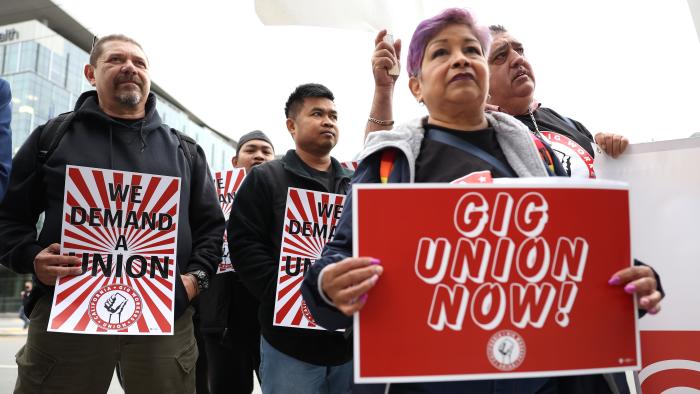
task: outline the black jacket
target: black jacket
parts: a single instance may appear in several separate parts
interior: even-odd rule
[[[129,125],[109,117],[100,109],[96,91],[82,93],[76,104],[75,116],[56,148],[40,168],[37,157],[43,125],[33,131],[13,159],[13,168],[7,193],[0,206],[0,263],[19,273],[33,273],[33,260],[41,250],[53,243],[60,243],[66,165],[72,165],[181,177],[180,207],[178,227],[175,318],[179,317],[188,304],[187,294],[178,274],[202,269],[212,274],[221,258],[221,239],[224,227],[224,221],[204,153],[199,145],[191,167],[177,135],[163,124],[156,110],[156,97],[150,93],[146,106],[146,115],[143,120]],[[38,297],[53,293],[53,288],[36,281],[38,285],[29,302],[27,315]],[[37,239],[35,224],[43,211],[45,215],[43,227]]]
[[[253,168],[237,192],[230,215],[227,231],[231,260],[243,283],[261,303],[258,315],[262,334],[267,341],[279,351],[302,361],[318,365],[339,365],[350,360],[352,356],[352,342],[339,332],[273,326],[274,304],[287,193],[289,187],[342,194],[348,192],[352,172],[340,166],[338,160],[332,159],[335,181],[333,190],[307,175],[306,166],[293,149],[280,160],[269,162]]]

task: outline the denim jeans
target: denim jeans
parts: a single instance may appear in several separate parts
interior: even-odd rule
[[[352,361],[338,366],[321,366],[300,361],[277,350],[261,336],[261,357],[260,372],[262,380],[262,394],[345,394],[350,392],[352,383]]]

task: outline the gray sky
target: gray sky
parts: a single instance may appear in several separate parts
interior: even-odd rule
[[[340,142],[332,154],[342,160],[349,160],[361,149],[364,128],[371,100],[373,84],[370,61],[375,33],[361,30],[291,26],[264,26],[256,16],[254,0],[223,1],[123,0],[116,2],[98,2],[86,0],[54,0],[90,30],[99,35],[118,32],[132,36],[143,44],[151,61],[153,80],[213,127],[235,138],[253,129],[261,129],[271,136],[279,153],[294,147],[284,125],[283,103],[296,85],[308,82],[322,82],[335,93],[341,133]],[[683,138],[700,131],[700,123],[687,119],[697,113],[700,88],[700,47],[686,0],[630,1],[591,0],[583,1],[453,1],[433,0],[424,12],[431,16],[447,6],[466,6],[477,12],[482,23],[502,23],[523,42],[536,76],[538,100],[562,114],[580,121],[594,133],[602,131],[624,134],[633,142]],[[417,105],[407,88],[407,78],[404,72],[398,80],[395,95],[395,119],[400,122],[424,115],[426,111]],[[405,49],[418,19],[398,7],[391,15],[394,37],[405,40]],[[348,18],[373,2],[346,0]]]

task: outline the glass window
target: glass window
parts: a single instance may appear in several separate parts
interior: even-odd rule
[[[4,74],[14,73],[18,71],[19,63],[19,43],[7,45],[6,46],[4,69]]]
[[[22,42],[20,48],[20,56],[19,67],[18,71],[34,71],[36,66],[37,44],[34,42]]]
[[[3,69],[4,61],[5,47],[7,46],[0,46],[0,74],[1,76],[4,72]]]
[[[58,54],[59,53],[52,53],[50,70],[51,70],[50,80],[57,84],[61,86],[65,86],[66,80],[65,74],[66,70],[66,57]]]
[[[51,53],[45,46],[39,45],[38,58],[37,69],[37,73],[42,76],[48,78],[50,69]]]

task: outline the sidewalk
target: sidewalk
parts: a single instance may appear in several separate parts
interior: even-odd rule
[[[0,314],[0,336],[27,336],[27,330],[23,330],[23,321],[18,318],[16,314],[6,314],[2,313],[4,314]]]

